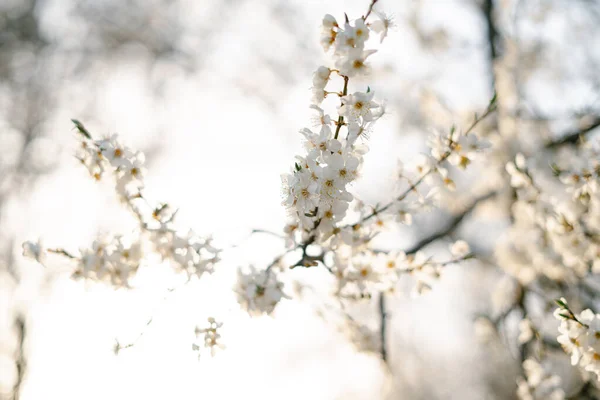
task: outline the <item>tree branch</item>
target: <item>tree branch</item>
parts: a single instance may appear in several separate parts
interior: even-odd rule
[[[422,239],[404,252],[407,254],[414,254],[435,241],[446,236],[455,230],[462,222],[476,207],[480,203],[498,194],[494,191],[475,199],[462,213],[454,216],[446,226],[446,227]]]
[[[388,362],[386,343],[387,314],[386,309],[385,296],[385,292],[380,292],[378,307],[380,319],[380,329],[379,333],[380,341],[380,353],[383,361],[387,364]]]
[[[496,192],[491,192],[474,200],[462,213],[455,216],[445,228],[423,239],[406,251],[406,254],[411,254],[415,253],[431,243],[447,235],[456,229],[460,224],[476,207],[480,203],[496,195]],[[380,337],[380,353],[383,361],[387,364],[388,362],[388,357],[386,343],[387,318],[385,292],[379,292],[378,309],[380,320],[379,339]]]
[[[26,324],[25,319],[22,315],[18,315],[15,321],[15,324],[17,329],[18,345],[15,363],[17,374],[16,380],[13,386],[12,393],[12,400],[18,400],[21,394],[24,378],[26,371],[27,365],[25,353],[26,329]]]
[[[494,7],[493,0],[484,0],[483,9],[484,17],[486,21],[487,31],[487,39],[489,46],[490,56],[492,63],[492,77],[494,77],[493,68],[493,61],[497,58],[498,54],[496,47],[496,41],[498,33],[494,20]]]
[[[559,139],[552,141],[548,142],[544,147],[547,149],[553,149],[568,144],[575,144],[583,137],[587,134],[593,131],[600,126],[600,117],[595,117],[595,119],[583,128],[574,132],[568,133],[563,136]]]
[[[349,226],[356,227],[373,217],[374,217],[392,207],[395,202],[403,201],[411,192],[416,191],[417,187],[424,181],[426,177],[433,173],[436,169],[439,166],[450,157],[454,150],[453,148],[444,153],[433,168],[428,169],[428,171],[424,173],[399,196],[382,207],[376,208],[369,214],[361,219],[360,221]],[[480,116],[476,113],[474,119],[464,133],[464,136],[468,134],[482,121],[497,110],[497,96],[494,91],[494,95],[490,101],[484,113]]]

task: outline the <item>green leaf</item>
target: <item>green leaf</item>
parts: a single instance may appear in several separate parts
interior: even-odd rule
[[[86,137],[87,139],[92,140],[92,136],[91,135],[84,126],[81,122],[76,119],[71,119],[71,120],[75,125],[79,133]]]
[[[497,93],[495,90],[492,98],[489,103],[489,107],[490,107],[496,104],[497,100]]]
[[[573,317],[569,314],[564,314],[560,313],[562,314],[558,314],[562,317],[566,319],[573,320]]]
[[[550,166],[552,170],[554,176],[558,176],[562,171],[560,169],[557,164],[553,163],[551,163]]]

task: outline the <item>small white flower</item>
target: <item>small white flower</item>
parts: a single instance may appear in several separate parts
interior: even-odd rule
[[[365,50],[353,48],[344,56],[340,56],[336,62],[336,66],[340,71],[341,74],[345,76],[352,77],[358,75],[367,75],[370,71],[370,67],[366,61],[368,57],[376,52],[376,50]]]
[[[320,66],[315,72],[313,76],[313,88],[324,89],[326,86],[328,82],[330,77],[331,71],[330,69],[324,66]]]
[[[370,24],[371,29],[375,32],[380,34],[380,42],[383,42],[388,33],[388,30],[394,26],[393,18],[385,13],[378,11],[372,11],[380,19]]]
[[[326,96],[326,91],[323,89],[318,87],[314,87],[311,89],[312,93],[312,103],[316,105],[321,104],[324,100]]]
[[[526,380],[521,378],[517,381],[518,385],[517,396],[522,400],[565,400],[565,394],[561,386],[561,380],[559,376],[551,374],[545,370],[544,366],[535,360],[530,358],[525,360],[522,365],[525,372]]]
[[[338,28],[338,24],[334,17],[328,14],[323,18],[322,25],[322,30],[320,42],[326,52],[327,52],[336,40],[337,34],[336,28]]]
[[[518,343],[521,344],[528,343],[534,336],[534,331],[533,326],[530,320],[528,319],[524,319],[519,322],[519,330]]]
[[[44,250],[40,240],[36,241],[38,242],[27,241],[22,244],[23,256],[34,259],[40,263],[43,264],[45,260],[46,254]]]
[[[359,137],[363,139],[369,139],[371,130],[372,128],[372,124],[363,120],[361,124],[359,124],[354,121],[350,121],[348,125],[348,136],[347,140],[350,145],[353,145]]]
[[[237,294],[239,303],[249,314],[254,315],[271,314],[281,299],[287,297],[283,292],[283,283],[279,281],[274,271],[257,270],[252,264],[246,272],[238,268],[238,279],[234,290]]]
[[[224,349],[225,345],[221,343],[221,334],[220,332],[223,325],[223,322],[218,322],[212,317],[208,317],[208,326],[203,328],[198,327],[197,326],[195,330],[196,338],[202,336],[203,342],[204,347],[209,349],[211,356],[215,356],[217,349]],[[194,343],[192,347],[194,351],[200,351],[200,345]]]
[[[309,106],[311,107],[310,108],[314,109],[318,114],[314,121],[315,122],[314,126],[330,125],[332,121],[330,115],[324,113],[324,110],[318,106],[314,104],[313,104]]]
[[[109,138],[100,140],[96,142],[97,146],[101,149],[102,154],[109,162],[113,167],[117,168],[127,164],[129,160],[132,156],[131,150],[125,147],[120,141],[118,135],[114,134]]]
[[[379,107],[376,103],[372,101],[375,92],[371,91],[367,93],[357,92],[353,94],[345,96],[341,98],[342,104],[339,108],[338,111],[340,115],[346,116],[354,120],[361,118],[365,121],[371,121],[373,118],[372,109]]]
[[[463,240],[458,240],[453,245],[452,243],[451,248],[450,250],[452,255],[457,258],[461,258],[464,257],[469,254],[470,250],[469,246],[467,242]]]
[[[354,20],[354,27],[353,31],[356,44],[357,47],[363,47],[366,40],[367,41],[369,37],[369,27],[365,23],[365,21],[361,18]]]

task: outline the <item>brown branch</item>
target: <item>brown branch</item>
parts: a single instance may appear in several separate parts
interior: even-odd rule
[[[460,214],[454,216],[450,223],[443,229],[421,240],[416,244],[404,252],[407,254],[413,254],[420,250],[429,244],[447,235],[456,229],[461,223],[476,207],[479,203],[488,199],[494,196],[497,192],[492,192],[478,198]],[[380,343],[380,353],[383,361],[387,364],[388,360],[386,341],[387,316],[384,292],[380,292],[379,296],[378,310],[380,318],[380,327],[379,331]],[[460,260],[450,260],[442,265],[459,261]],[[472,258],[470,254],[468,258]]]
[[[567,397],[567,400],[593,400],[598,398],[598,391],[591,382],[591,380],[584,383],[577,392]]]
[[[27,364],[25,353],[26,329],[26,324],[25,319],[21,314],[15,319],[15,324],[17,329],[18,345],[15,363],[17,374],[16,380],[13,386],[12,393],[12,400],[18,400],[21,394],[24,377],[26,372]]]
[[[496,47],[496,40],[498,36],[498,32],[494,20],[494,0],[484,0],[483,9],[484,16],[486,21],[487,31],[487,39],[489,47],[491,62],[492,65],[494,61],[498,57],[498,53]],[[492,67],[492,77],[494,76],[493,69],[493,64]]]
[[[454,231],[463,221],[467,216],[471,214],[478,204],[496,195],[496,192],[491,192],[476,199],[461,213],[454,216],[444,228],[422,239],[404,252],[407,254],[414,254],[433,242],[446,236]]]
[[[445,152],[437,162],[435,166],[420,176],[418,180],[411,184],[403,193],[393,200],[382,207],[376,208],[369,214],[363,218],[357,223],[351,226],[355,227],[390,208],[394,203],[402,201],[424,181],[426,177],[432,173],[445,161],[449,158],[453,151],[452,149]],[[495,92],[494,95],[490,101],[484,113],[479,117],[476,113],[474,119],[464,133],[464,135],[470,134],[476,126],[494,112],[496,111],[497,105],[497,97]]]
[[[374,5],[376,4],[378,0],[372,0],[370,4],[367,12],[363,17],[363,18],[361,19],[366,20],[372,12],[373,10]]]
[[[380,353],[383,361],[387,364],[388,360],[387,350],[386,345],[386,340],[387,316],[385,298],[385,292],[380,292],[378,305],[378,309],[380,318],[380,328],[379,332],[380,342]]]
[[[342,125],[344,125],[344,117],[340,115],[338,118],[337,124],[334,136],[334,139],[337,139]],[[344,85],[342,93],[342,97],[347,95],[349,78],[348,76],[343,76],[344,81]],[[342,104],[343,106],[343,101]]]
[[[561,138],[547,143],[543,146],[547,149],[554,149],[562,146],[568,144],[575,144],[586,135],[590,133],[600,126],[600,117],[596,117],[593,121],[583,128],[573,132],[564,134]]]
[[[60,248],[55,248],[57,249],[47,249],[47,252],[61,255],[73,260],[78,260],[79,258],[70,253],[64,249]]]

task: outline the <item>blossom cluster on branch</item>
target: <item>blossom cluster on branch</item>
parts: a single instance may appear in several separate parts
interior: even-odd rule
[[[198,358],[200,355],[202,348],[209,349],[211,356],[215,356],[217,350],[226,348],[225,346],[221,341],[221,333],[220,333],[223,323],[218,321],[212,317],[207,318],[208,325],[204,327],[196,327],[195,331],[196,339],[202,338],[202,345],[195,343],[192,344],[192,350],[199,352]]]
[[[572,363],[580,367],[580,378],[585,384],[581,388],[593,392],[599,379],[597,375],[600,356],[596,342],[600,334],[595,332],[597,315],[591,311],[597,303],[598,291],[597,275],[600,270],[600,200],[598,189],[600,152],[593,140],[570,144],[564,148],[547,147],[555,151],[535,156],[518,153],[506,166],[514,198],[511,208],[512,223],[503,239],[497,243],[495,253],[497,262],[518,289],[498,286],[496,296],[510,303],[497,322],[501,322],[516,310],[520,316],[519,344],[525,376],[528,372],[526,360],[534,360],[545,373],[537,372],[535,376],[555,376],[550,380],[557,387],[552,396],[543,389],[544,396],[528,397],[521,381],[519,388],[520,398],[566,398],[567,394],[576,390],[563,384],[552,372],[553,364],[546,355],[562,347],[571,357]],[[551,320],[552,299],[562,297],[554,315],[561,321],[557,331],[550,331],[545,327]],[[579,314],[571,312],[564,297],[587,310]],[[533,380],[546,387],[549,380]]]
[[[596,314],[588,308],[577,315],[569,308],[566,299],[562,298],[557,301],[559,307],[554,312],[555,317],[560,321],[558,341],[566,352],[571,355],[571,361],[572,365],[578,365],[586,371],[593,372],[598,377],[600,377],[600,314]]]
[[[148,253],[159,254],[164,261],[169,261],[175,270],[186,273],[188,277],[195,276],[200,277],[205,273],[213,273],[215,264],[219,261],[220,250],[212,246],[212,237],[200,237],[190,230],[186,232],[176,229],[174,221],[177,212],[164,202],[153,207],[143,195],[145,170],[143,153],[134,151],[123,144],[117,134],[104,139],[94,140],[90,132],[79,121],[73,120],[79,134],[80,145],[77,157],[89,172],[91,177],[98,181],[107,179],[112,180],[118,197],[132,214],[137,222],[133,233],[125,235],[104,235],[96,239],[90,247],[80,249],[79,253],[70,252],[61,248],[44,248],[39,242],[27,242],[23,244],[24,254],[32,257],[42,263],[46,262],[47,253],[55,253],[66,257],[74,263],[73,277],[108,282],[116,286],[129,286],[129,281],[135,274]]]
[[[428,154],[420,154],[413,167],[404,168],[404,162],[399,162],[398,188],[386,202],[371,206],[359,200],[351,187],[359,178],[369,150],[366,142],[373,133],[376,122],[386,114],[385,102],[377,99],[373,88],[362,83],[371,71],[371,57],[377,52],[369,46],[378,33],[379,43],[383,42],[393,24],[391,18],[372,8],[378,0],[373,0],[364,16],[351,21],[346,15],[342,23],[329,14],[322,19],[321,45],[331,58],[330,66],[319,66],[313,75],[312,105],[316,127],[300,129],[304,151],[294,159],[290,172],[282,175],[283,201],[290,218],[284,229],[286,251],[265,268],[248,265],[239,268],[233,291],[242,309],[255,316],[273,313],[281,300],[290,298],[283,285],[294,268],[322,267],[329,273],[333,283],[329,294],[342,304],[347,300],[367,299],[379,295],[382,320],[378,339],[367,325],[346,315],[345,324],[353,332],[352,341],[371,351],[378,347],[385,361],[385,296],[396,292],[401,277],[405,275],[414,277],[414,293],[422,293],[430,289],[446,266],[460,263],[475,257],[465,240],[453,240],[446,257],[432,256],[423,251],[424,247],[436,240],[447,236],[478,203],[495,195],[489,193],[456,216],[448,228],[422,240],[412,249],[383,249],[375,247],[374,240],[390,223],[411,224],[413,214],[436,206],[442,192],[455,190],[456,185],[450,174],[453,169],[464,170],[475,162],[490,146],[489,142],[475,133],[476,126],[496,110],[496,96],[464,130],[454,127],[430,136]],[[211,238],[176,229],[174,220],[178,211],[165,203],[152,204],[144,195],[144,155],[124,145],[117,134],[97,141],[80,122],[74,121],[79,134],[80,146],[77,157],[96,181],[112,180],[118,197],[132,214],[137,223],[133,234],[101,237],[75,254],[62,248],[44,248],[38,241],[23,244],[24,253],[45,264],[49,253],[62,255],[75,264],[73,277],[109,282],[118,287],[128,287],[131,279],[150,254],[158,254],[177,271],[200,277],[205,273],[212,273],[220,257],[220,250],[212,245]],[[196,329],[196,335],[212,353],[221,346],[221,323],[209,318],[209,327]],[[202,346],[196,342],[193,348],[198,351]]]

